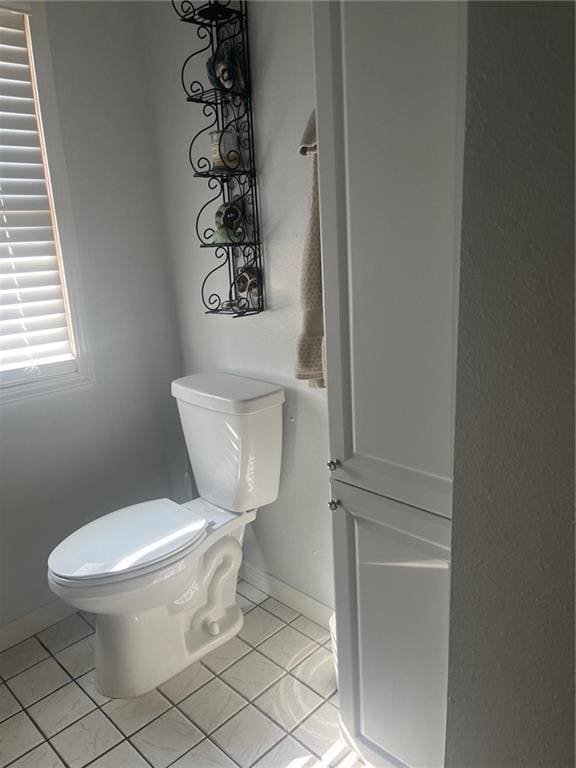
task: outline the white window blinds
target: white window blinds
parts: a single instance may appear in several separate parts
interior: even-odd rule
[[[55,364],[74,360],[75,355],[60,255],[56,218],[54,212],[44,145],[33,65],[28,19],[25,15],[0,8],[0,382],[9,383],[59,369]]]

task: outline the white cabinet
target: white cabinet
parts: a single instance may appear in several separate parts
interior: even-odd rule
[[[454,407],[458,266],[465,87],[465,21],[463,4],[456,2],[374,2],[314,3],[314,30],[326,326],[332,449],[341,463],[338,479],[450,517]]]
[[[337,617],[340,695],[340,704],[344,723],[363,752],[377,765],[395,764],[392,758],[399,758],[402,764],[424,768],[443,765],[445,725],[449,598],[450,521],[335,481],[332,489],[341,502],[334,516],[334,533],[337,595],[339,599]]]
[[[457,2],[314,2],[313,6],[322,239],[331,458],[339,462],[333,477],[333,496],[342,502],[334,513],[336,605],[343,726],[373,764],[433,768],[443,764],[448,648],[449,550],[453,451],[458,276],[465,93],[465,4]]]

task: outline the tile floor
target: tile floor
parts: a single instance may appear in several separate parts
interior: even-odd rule
[[[339,737],[337,692],[328,631],[244,581],[238,584],[238,602],[246,616],[240,634],[160,687],[136,699],[109,700],[95,689],[93,674],[93,629],[90,616],[75,614],[0,654],[0,768],[85,768],[252,768],[360,768],[360,764]]]

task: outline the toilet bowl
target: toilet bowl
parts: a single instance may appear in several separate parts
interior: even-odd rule
[[[48,582],[51,590],[70,605],[96,615],[95,667],[97,688],[108,697],[135,697],[161,684],[235,635],[243,625],[243,615],[236,603],[236,586],[246,525],[255,520],[257,509],[275,500],[278,494],[282,430],[281,411],[285,393],[278,386],[226,374],[201,374],[174,381],[171,389],[177,400],[185,438],[200,497],[182,505],[167,499],[156,499],[117,510],[78,529],[56,547],[48,560]]]

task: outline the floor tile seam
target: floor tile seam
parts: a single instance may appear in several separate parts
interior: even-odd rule
[[[90,630],[87,634],[82,637],[75,640],[54,652],[51,651],[45,643],[40,639],[39,635],[43,632],[58,624],[59,622],[54,623],[37,633],[34,633],[25,638],[19,640],[1,651],[0,650],[0,655],[33,638],[37,640],[48,654],[52,656],[56,653],[59,653],[84,639],[92,634],[95,634],[95,627],[92,627],[78,612],[78,614]],[[0,682],[4,682],[9,679],[23,672],[46,659],[43,659],[15,674],[8,677],[0,673]]]
[[[309,684],[302,680],[301,680],[293,674],[293,671],[297,666],[308,658],[308,655],[307,657],[290,669],[283,667],[275,662],[278,667],[283,670],[283,674],[259,693],[258,693],[256,698],[260,697],[264,693],[268,691],[273,685],[279,682],[287,676],[288,676],[295,680],[301,684],[313,693],[321,698],[323,702],[328,702],[330,697],[334,695],[338,688],[334,691],[327,697],[312,688]],[[219,679],[223,684],[229,685],[233,690],[244,698],[246,698],[244,694],[239,691],[231,684],[221,676],[225,672],[230,669],[234,665],[232,664],[220,673],[214,673],[215,677]],[[273,661],[269,657],[262,653],[268,660]],[[237,660],[240,661],[241,659]]]
[[[21,712],[26,710],[21,706],[19,702],[17,702],[20,708],[16,710],[2,719],[0,719],[0,726],[8,720],[12,718],[14,716],[21,713]]]
[[[257,703],[259,699],[256,699],[251,703],[263,714],[271,720],[277,725],[284,730],[287,735],[291,735],[292,731],[299,727],[306,720],[318,709],[325,703],[325,700],[320,697],[321,699],[318,703],[314,705],[310,711],[295,725],[291,728],[287,728],[276,720],[274,717],[267,712]],[[259,698],[268,691],[264,691],[257,697]]]
[[[31,716],[28,712],[29,709],[36,704],[42,701],[71,683],[74,681],[70,679],[66,682],[47,694],[41,697],[28,705],[24,705],[21,699],[19,698],[17,693],[6,683],[8,689],[21,707],[19,711],[2,721],[3,724],[16,715],[23,711],[24,711],[34,724],[36,724],[35,720]]]
[[[104,757],[111,752],[126,742],[135,748],[139,755],[143,758],[145,762],[150,768],[154,768],[153,764],[132,745],[127,738],[123,738],[122,741],[114,745],[108,749],[100,755],[94,758],[90,763],[86,764],[83,768],[90,768],[90,766],[93,766],[96,761]]]
[[[56,753],[62,762],[65,766],[69,767],[69,763],[65,760],[63,755],[56,745],[53,744],[50,739],[47,739],[47,742],[49,745]]]
[[[262,650],[260,646],[255,649],[268,659],[273,662],[277,665],[289,672],[294,669],[302,663],[318,650],[321,646],[316,645],[316,647],[312,647],[302,658],[291,667],[289,668],[284,667],[275,660],[264,651],[266,650]],[[262,645],[266,642],[267,641],[263,641]]]
[[[245,580],[242,580],[242,582],[248,584],[252,587],[260,592],[265,595],[264,599],[259,602],[257,602],[251,598],[248,597],[238,590],[238,582],[236,588],[236,592],[246,599],[249,600],[257,605],[259,605],[271,596],[263,590],[251,584]]]
[[[151,768],[155,768],[153,764],[144,754],[138,746],[131,741],[132,737],[138,733],[139,731],[137,731],[129,737],[125,737],[124,741],[128,742],[142,758],[143,758],[147,765],[151,766]],[[141,728],[140,731],[147,727],[149,725],[155,721],[152,721]],[[171,710],[167,710],[161,714],[165,714]],[[155,719],[155,720],[159,719],[162,715]]]
[[[200,691],[215,680],[218,676],[210,670],[209,670],[213,676],[208,680],[201,684],[198,688],[194,690],[190,693],[185,696],[177,702],[172,702],[167,695],[161,692],[159,688],[156,689],[175,707],[177,707],[192,696]]]
[[[125,740],[130,740],[130,738],[160,718],[172,709],[176,708],[169,699],[165,696],[157,689],[153,689],[163,697],[169,705],[168,707],[141,726],[140,726],[134,731],[127,735],[117,723],[115,723],[113,719],[104,708],[106,706],[112,701],[117,701],[118,699],[113,698],[101,705],[97,705],[97,707],[115,727],[121,734]]]
[[[231,686],[226,681],[222,680],[221,681],[230,687],[235,692],[240,695],[245,702],[245,704],[216,727],[212,731],[208,733],[198,724],[193,721],[190,716],[183,712],[181,713],[204,734],[205,738],[212,742],[216,746],[236,765],[238,764],[226,751],[226,750],[215,742],[211,737],[233,719],[237,715],[251,705],[254,706],[254,701],[246,700],[243,694],[242,694]],[[258,712],[262,714],[275,725],[283,731],[282,739],[289,733],[284,727],[277,723],[258,707],[254,707]],[[264,693],[270,686],[260,693]],[[196,744],[192,749],[199,744]]]
[[[292,627],[290,623],[283,622],[285,625],[263,640],[256,646],[252,646],[255,648],[259,648],[263,644],[269,640],[281,631],[287,627],[291,628],[305,639],[315,644],[315,646],[311,652],[311,653],[323,647],[322,644],[302,632],[296,627]]]
[[[52,655],[59,653],[75,644],[75,643],[80,642],[90,635],[95,634],[95,628],[81,616],[80,612],[77,612],[71,616],[78,616],[80,619],[86,626],[88,630],[86,634],[55,650],[50,649],[46,643],[46,642],[41,639],[40,635],[62,622],[57,622],[36,633],[32,636]],[[66,621],[69,619],[64,619],[60,621]]]
[[[296,727],[295,731],[290,734],[293,739],[302,747],[308,751],[313,755],[322,761],[322,766],[327,765],[328,767],[328,763],[325,763],[322,755],[317,752],[311,747],[307,745],[297,736],[295,732],[297,729]],[[304,724],[308,718],[306,718],[298,727]]]
[[[35,745],[21,754],[16,757],[8,763],[4,764],[4,768],[8,768],[16,762],[22,758],[29,754],[36,749],[46,743],[49,743],[48,740],[45,740]]]
[[[258,693],[255,698],[261,695],[265,692],[269,690],[274,684],[278,682],[285,677],[289,673],[281,667],[278,667],[282,670],[282,674],[271,683],[269,684]],[[243,698],[246,699],[246,695],[242,693],[236,688],[230,682],[223,678],[217,676],[221,681],[223,683],[227,685],[235,692]],[[248,703],[253,703],[253,700],[248,699]]]
[[[76,611],[76,612],[85,622],[90,625],[94,631],[95,629],[95,625],[91,623],[89,619],[87,619],[83,614],[82,616],[83,611]],[[89,614],[95,617],[99,614]],[[85,613],[90,613],[86,611],[85,611]]]
[[[232,761],[233,765],[237,768],[241,768],[238,763],[229,756],[228,756],[226,752],[207,736],[199,742],[177,758],[166,766],[166,768],[170,768],[179,760],[184,757],[198,747],[198,746],[206,741],[208,742],[221,751]]]
[[[64,687],[72,682],[76,682],[76,680],[64,666],[57,657],[53,654],[41,643],[49,655],[48,657],[23,670],[22,673],[30,670],[44,662],[50,659],[54,660],[58,666],[62,669],[69,679],[63,684],[28,705],[24,706],[16,694],[10,686],[8,681],[5,683],[14,697],[15,697],[25,711],[28,709]],[[88,670],[77,677],[80,677],[92,670]],[[13,680],[19,675],[15,675],[9,679]]]
[[[252,768],[264,755],[276,746],[288,735],[286,731],[281,728],[282,732],[283,732],[280,738],[278,738],[270,748],[270,749],[258,757],[252,762],[248,768]],[[227,751],[216,742],[212,742],[236,765],[238,764]]]
[[[281,741],[289,735],[283,728],[283,735],[271,745],[271,747],[264,752],[251,763],[250,764],[249,768],[253,768],[261,759],[275,748],[276,748]]]
[[[268,661],[272,663],[277,667],[286,673],[288,670],[273,659],[268,656],[257,648],[251,647],[251,651],[235,661],[235,662],[225,669],[221,670],[221,672],[217,675],[221,675],[228,671],[236,664],[245,659],[250,653],[255,651],[259,653]]]
[[[89,637],[95,634],[95,630],[90,627],[90,631],[85,635],[71,642],[64,646],[53,651],[40,639],[38,635],[34,635],[33,637],[38,640],[47,651],[54,657],[58,654],[63,652],[67,650],[73,646],[85,640]]]
[[[314,624],[315,624],[325,631],[329,633],[329,635],[327,639],[323,641],[319,641],[314,638],[307,635],[304,631],[294,627],[298,631],[321,646],[323,646],[331,641],[331,636],[330,631],[317,622],[311,619],[303,614],[300,614],[290,622],[291,624],[301,617]]]
[[[289,625],[293,622],[303,615],[299,613],[294,617],[288,621],[283,619],[271,611],[262,604],[264,603],[255,604],[254,608],[255,607],[259,607],[267,613],[287,625]],[[280,600],[276,602],[281,602]],[[288,608],[290,606],[285,606]],[[276,598],[271,598],[274,599]]]
[[[232,756],[227,752],[225,748],[219,745],[216,741],[212,740],[211,740],[214,745],[220,750],[224,753],[225,756],[233,762],[233,764],[238,766],[238,768],[241,768],[240,764],[236,762]]]
[[[218,672],[216,672],[211,669],[205,664],[202,665],[215,676],[219,675],[226,671],[235,664],[247,656],[251,651],[255,650],[252,646],[248,645],[248,650],[239,657],[223,668]]]
[[[119,726],[113,720],[103,708],[104,705],[100,705],[92,699],[91,700],[95,706],[94,708],[73,722],[67,725],[56,733],[49,737],[46,737],[46,741],[55,749],[65,764],[69,765],[61,754],[58,751],[56,746],[52,743],[52,739],[61,734],[68,728],[76,724],[86,717],[92,714],[97,710],[111,723],[122,738],[108,750],[95,758],[90,764],[94,762],[100,757],[113,749],[126,740],[130,743],[130,738],[136,733],[149,725],[171,709],[176,707],[172,705],[167,709],[142,726],[129,736],[126,736]],[[151,765],[143,754],[142,757],[146,760],[147,764]],[[137,751],[141,754],[139,750],[133,745]]]
[[[51,653],[50,655],[39,660],[30,665],[30,666],[23,669],[13,675],[11,675],[2,679],[2,682],[7,685],[11,679],[12,680],[19,675],[30,670],[44,662],[51,657]]]
[[[78,677],[82,677],[82,675],[86,675],[94,669],[94,665],[91,666],[90,669],[86,669],[78,675],[74,676],[71,671],[70,673],[64,665],[56,655],[48,648],[44,644],[41,640],[37,640],[47,652],[49,654],[49,658],[53,659],[64,671],[71,679],[75,681]],[[70,648],[77,643],[72,643],[66,647]],[[75,642],[81,643],[83,640],[78,640]],[[56,653],[61,653],[61,651],[57,651]],[[66,651],[66,648],[61,649]],[[96,634],[94,631],[92,634]],[[90,637],[87,634],[86,637]],[[87,638],[81,638],[84,640]],[[44,658],[43,661],[47,661]],[[33,667],[29,667],[30,670]]]
[[[271,635],[267,635],[264,639],[259,641],[256,645],[252,645],[252,643],[248,640],[246,640],[242,637],[240,637],[240,633],[242,630],[236,635],[240,640],[244,640],[244,642],[252,648],[256,648],[260,645],[276,635],[284,629],[284,625],[278,629],[274,630]],[[272,614],[269,615],[272,616]]]
[[[9,646],[5,648],[0,651],[0,656],[18,646],[19,645],[28,641],[36,636],[33,634],[21,639]],[[7,679],[5,675],[0,674],[0,681],[3,681]],[[45,648],[44,644],[42,644],[42,647]],[[20,671],[26,671],[24,669]],[[13,677],[14,675],[10,676]]]
[[[212,731],[208,732],[191,718],[191,716],[178,708],[182,715],[188,720],[202,733],[205,738],[208,738],[218,730],[225,725],[237,715],[249,706],[252,702],[242,697],[245,703],[237,710],[223,721],[216,726]]]
[[[25,710],[28,715],[36,726],[44,736],[47,741],[49,741],[53,738],[61,733],[69,727],[75,724],[93,712],[98,708],[96,703],[91,699],[90,700],[94,707],[63,727],[56,731],[52,734],[48,735],[42,727],[28,711],[32,707],[29,707]]]
[[[236,635],[240,639],[247,643],[252,649],[256,649],[260,645],[265,642],[284,629],[287,624],[283,623],[284,625],[278,629],[273,632],[265,638],[257,643],[256,645],[252,645],[248,640],[244,640],[240,635]]]
[[[239,709],[233,714],[221,723],[209,734],[208,734],[198,725],[191,720],[189,716],[184,712],[182,714],[186,715],[192,724],[197,726],[196,727],[205,735],[206,739],[210,742],[222,752],[225,754],[228,759],[232,761],[235,766],[241,767],[232,756],[232,755],[227,752],[215,739],[211,738],[214,734],[222,728],[228,723],[235,717],[245,710],[245,709],[251,705],[253,705],[253,701],[247,701],[242,695],[242,698],[247,702]],[[282,737],[276,742],[275,742],[274,746],[280,742],[284,737],[286,735],[288,735],[285,729],[279,726],[283,732]],[[187,751],[191,752],[194,747]],[[198,747],[198,743],[193,746]],[[222,680],[223,683],[227,681]],[[240,693],[237,690],[236,693]],[[271,722],[275,722],[272,719]],[[178,760],[181,758],[175,758]],[[261,758],[257,758],[258,761]],[[234,688],[231,690],[235,690]],[[273,724],[276,725],[276,723]]]
[[[74,679],[70,679],[70,680],[54,689],[33,702],[25,706],[23,704],[22,707],[25,711],[27,711],[37,704],[44,701],[52,695],[60,691],[64,688],[72,684],[72,683],[76,683],[81,690],[83,690],[81,686],[78,685]]]
[[[15,699],[20,706],[20,710],[19,710],[11,715],[9,717],[2,721],[2,724],[19,714],[23,711],[26,712],[27,709],[18,698],[16,694],[14,694],[10,688],[8,689]]]
[[[114,728],[120,735],[122,737],[120,741],[113,746],[117,746],[123,741],[129,740],[128,738],[107,714],[102,707],[96,704],[96,708],[111,724]],[[52,739],[56,737],[56,735],[48,740],[52,746],[56,749],[55,745],[52,744]],[[95,710],[91,710],[91,712],[83,716],[86,717],[94,713]],[[61,730],[58,735],[62,734],[67,728]],[[76,723],[80,721],[80,720],[84,718],[80,718]],[[62,758],[66,764],[66,761]]]
[[[252,768],[261,760],[274,750],[286,736],[283,736],[281,740],[277,742],[268,749],[261,755],[251,764],[250,768]],[[288,737],[290,737],[290,734],[287,734]]]
[[[293,678],[295,679],[325,701],[331,703],[330,699],[338,690],[337,686],[330,694],[326,696],[313,688],[310,684],[299,678],[296,675],[292,674],[293,669],[290,673]],[[336,706],[333,703],[332,706]]]

